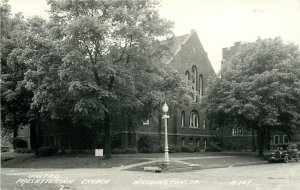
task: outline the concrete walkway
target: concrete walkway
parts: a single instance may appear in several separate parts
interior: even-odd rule
[[[218,163],[211,165],[197,164],[189,162],[189,161],[194,160],[203,160],[219,158],[237,158],[240,156],[202,156],[200,157],[181,157],[170,158],[170,162],[174,162],[186,165],[187,168],[185,168],[189,170],[192,169],[201,169],[216,168],[221,167],[219,168],[225,167],[229,167],[233,165],[238,166],[253,165],[260,164],[264,164],[267,162],[263,160],[252,161],[246,162],[240,162],[233,164],[225,165],[221,163],[218,164]],[[153,164],[157,162],[163,162],[164,160],[164,158],[147,158],[151,160],[139,163],[122,166],[114,168],[116,170],[125,170],[136,167],[151,164]]]

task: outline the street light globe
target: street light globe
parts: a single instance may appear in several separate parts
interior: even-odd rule
[[[165,103],[162,109],[164,110],[162,111],[166,113],[167,111],[168,113],[169,108],[166,103]]]

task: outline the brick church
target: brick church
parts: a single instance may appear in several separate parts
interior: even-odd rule
[[[205,51],[198,37],[197,32],[193,30],[188,34],[180,36],[175,38],[174,53],[172,57],[164,64],[168,64],[191,81],[193,85],[192,89],[196,91],[200,98],[195,98],[193,103],[188,106],[179,106],[175,108],[169,109],[168,132],[169,146],[178,148],[194,146],[199,150],[206,150],[213,137],[217,136],[222,138],[223,149],[234,150],[250,150],[253,142],[256,144],[256,132],[241,128],[210,130],[204,118],[201,114],[200,102],[207,85],[208,77],[217,77]],[[57,147],[61,150],[69,151],[78,150],[88,150],[92,151],[103,139],[103,133],[98,129],[92,129],[81,126],[77,126],[67,121],[45,121],[40,124],[38,130],[38,143],[40,147]],[[145,136],[152,137],[160,146],[164,145],[164,125],[160,115],[152,117],[142,123],[136,128],[132,128],[126,115],[117,114],[111,124],[112,138],[112,149],[126,149],[136,147],[139,140]],[[223,61],[228,61],[232,55],[236,52],[241,44],[238,41],[233,47],[227,48],[223,48]],[[271,144],[287,143],[289,140],[286,135],[278,132],[278,134],[271,134]],[[30,145],[33,140],[31,136],[32,132],[30,128],[26,128],[20,132],[19,136],[27,140],[30,148],[34,148]]]
[[[174,109],[169,109],[170,118],[168,120],[168,140],[170,145],[174,145],[178,148],[191,145],[200,149],[206,149],[208,141],[211,135],[209,130],[206,125],[206,122],[203,116],[201,116],[200,105],[201,98],[207,85],[207,81],[209,77],[215,77],[216,75],[195,30],[191,30],[190,34],[179,36],[175,38],[175,46],[173,55],[166,64],[170,64],[170,66],[186,77],[193,84],[192,89],[196,91],[200,98],[194,98],[194,102],[189,106],[182,106],[185,108],[179,108],[180,106]],[[164,139],[165,131],[161,115],[157,115],[157,117],[144,121],[142,125],[136,129],[133,134],[128,129],[126,125],[113,131],[116,134],[120,134],[121,144],[122,149],[131,146],[132,141],[138,142],[139,137],[147,135],[151,136],[161,143],[158,144],[164,145]]]

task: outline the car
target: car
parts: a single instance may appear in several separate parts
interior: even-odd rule
[[[299,147],[300,148],[297,144],[281,144],[283,145],[278,145],[276,146],[276,150],[272,153],[270,155],[268,161],[269,159],[269,163],[275,162],[279,162],[279,161],[287,163],[292,160],[294,160],[298,162],[300,159]]]

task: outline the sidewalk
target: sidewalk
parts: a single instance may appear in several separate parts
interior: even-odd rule
[[[256,156],[250,155],[222,155],[218,154],[214,155],[188,156],[187,155],[180,157],[175,154],[173,158],[170,154],[170,164],[167,172],[180,172],[193,170],[197,170],[215,168],[221,168],[232,167],[252,165],[264,164],[268,163],[266,161]],[[162,165],[164,160],[163,156],[159,158],[153,158],[149,161],[136,164],[129,165],[119,168],[120,170],[124,170],[143,171],[143,167],[155,166],[162,167]]]

